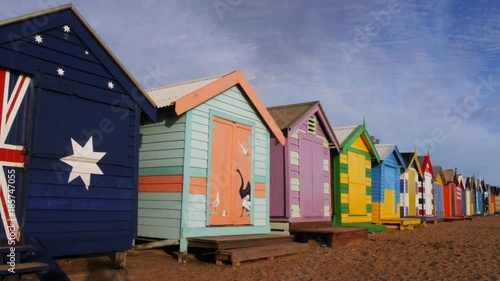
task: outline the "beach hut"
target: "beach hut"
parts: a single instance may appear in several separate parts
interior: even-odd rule
[[[476,215],[476,199],[477,195],[476,192],[475,181],[473,177],[467,177],[466,182],[466,189],[469,189],[470,191],[470,209],[468,214],[469,216]]]
[[[147,118],[155,118],[156,110],[141,87],[72,5],[54,8],[0,22],[0,85],[2,89],[0,154],[2,166],[0,170],[2,231],[0,241],[9,245],[32,243],[48,257],[108,252],[122,252],[131,248],[136,237],[137,217],[137,182],[139,127],[139,119],[142,110]]]
[[[472,215],[471,206],[472,206],[471,201],[471,194],[470,185],[468,181],[468,178],[462,175],[458,175],[458,181],[463,191],[463,212],[464,216],[470,216]]]
[[[493,200],[495,208],[495,214],[496,214],[500,213],[500,186],[494,186],[491,188],[495,191],[493,193],[492,191],[493,197],[492,201]]]
[[[482,213],[484,215],[488,215],[489,213],[489,206],[487,211],[486,209],[487,201],[489,201],[489,188],[487,184],[486,184],[484,180],[480,180],[480,184],[482,192],[482,206],[483,204]]]
[[[483,212],[483,192],[480,179],[476,179],[473,175],[473,179],[475,190],[475,215],[481,215]]]
[[[445,178],[444,191],[445,215],[448,218],[453,217],[464,217],[463,206],[463,187],[459,184],[457,175],[456,170],[448,169],[444,171]]]
[[[469,210],[467,211],[467,215],[471,216],[474,215],[475,205],[475,193],[473,189],[473,185],[471,179],[471,177],[466,177],[466,181],[465,179],[466,184],[465,186],[468,191],[469,189],[470,199]]]
[[[433,168],[435,177],[434,182],[434,215],[439,219],[443,219],[444,217],[444,212],[443,191],[444,173],[442,167],[434,164]]]
[[[421,174],[421,169],[416,149],[415,152],[411,152],[401,153],[402,157],[407,165],[407,168],[405,172],[401,174],[400,179],[400,201],[401,207],[400,213],[401,217],[417,217],[417,190],[419,183],[419,174]]]
[[[417,216],[421,218],[422,222],[431,222],[429,221],[437,222],[437,217],[435,216],[434,203],[435,200],[434,195],[434,187],[433,182],[435,178],[434,172],[429,152],[427,155],[417,157],[421,167],[421,173],[419,176],[419,184],[417,192]]]
[[[286,145],[283,146],[273,138],[271,139],[270,196],[270,219],[274,227],[280,227],[284,229],[297,229],[321,224],[314,224],[320,222],[331,226],[331,197],[331,148],[338,152],[340,147],[321,105],[318,101],[272,107],[267,108],[286,138]]]
[[[387,226],[379,225],[371,225],[372,221],[372,161],[379,163],[380,159],[364,122],[363,125],[333,128],[335,134],[340,142],[341,152],[333,154],[334,178],[334,208],[333,223],[335,226],[358,225],[364,226],[369,228],[368,232],[384,231]]]
[[[188,244],[187,238],[270,233],[269,211],[270,173],[270,151],[271,137],[278,146],[284,145],[285,139],[281,131],[241,71],[235,71],[230,73],[149,90],[148,93],[158,107],[158,119],[153,122],[146,120],[141,123],[141,140],[139,170],[139,199],[138,236],[170,240],[180,244],[179,260],[185,261]]]
[[[494,215],[495,213],[495,200],[494,187],[488,184],[487,183],[487,188],[488,192],[487,197],[488,195],[489,210],[488,210],[490,215]]]
[[[461,182],[457,173],[456,177],[457,189],[457,196],[456,201],[457,199],[457,205],[461,205],[456,208],[458,208],[457,215],[460,216],[466,216],[466,196],[465,187]]]
[[[466,185],[464,184],[462,176],[459,173],[457,176],[457,187],[461,190],[462,200],[462,214],[463,216],[467,216],[467,208],[468,204],[470,206],[467,201],[468,197],[467,193],[468,193],[466,189]],[[470,192],[469,195],[470,197]]]
[[[420,224],[420,220],[408,218],[404,219],[400,217],[400,179],[401,173],[406,171],[406,164],[395,144],[374,144],[380,158],[380,163],[372,162],[372,222],[376,224],[395,225],[401,229],[410,228],[416,224]]]
[[[443,199],[444,201],[444,216],[446,217],[450,217],[454,216],[454,210],[453,206],[455,201],[454,199],[456,190],[456,184],[453,180],[454,170],[449,169],[451,170],[445,170],[444,173]]]
[[[472,210],[473,206],[472,201],[472,194],[469,182],[467,177],[462,175],[460,175],[460,179],[461,179],[465,194],[465,202],[466,202],[464,211],[464,215],[468,216],[472,216]]]

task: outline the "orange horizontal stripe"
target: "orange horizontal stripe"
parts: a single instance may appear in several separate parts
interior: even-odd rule
[[[182,175],[164,175],[162,176],[140,176],[139,179],[139,184],[144,183],[144,184],[153,183],[182,183]]]
[[[203,178],[194,177],[190,178],[190,188],[189,193],[192,194],[197,194],[206,195],[207,193],[207,178]]]
[[[265,191],[266,189],[266,184],[264,183],[255,183],[255,190],[260,190]]]
[[[266,198],[266,184],[262,183],[255,183],[255,198]]]
[[[182,192],[182,175],[170,175],[168,176],[143,176],[139,177],[139,192]]]
[[[255,193],[255,198],[266,198],[266,192],[264,191],[256,190]]]

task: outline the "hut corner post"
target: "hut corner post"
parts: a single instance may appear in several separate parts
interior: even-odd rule
[[[126,251],[119,251],[112,253],[112,258],[113,264],[115,269],[125,269],[126,267]]]
[[[188,243],[186,238],[182,237],[181,238],[179,241],[179,247],[178,262],[182,263],[186,263],[187,259],[188,251]]]

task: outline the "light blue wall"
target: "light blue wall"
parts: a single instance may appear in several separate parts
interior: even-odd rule
[[[267,183],[269,173],[267,163],[269,160],[268,148],[269,144],[269,133],[261,119],[249,102],[245,96],[238,87],[233,87],[191,110],[192,116],[192,128],[190,170],[196,172],[198,176],[209,174],[209,167],[210,163],[209,159],[210,139],[209,133],[210,127],[211,114],[225,119],[242,120],[240,121],[254,125],[252,146],[253,154],[253,177],[252,187],[254,187],[256,181]],[[201,200],[198,195],[189,194],[189,201],[197,204],[188,207],[188,227],[202,227],[208,224],[206,220],[208,216],[206,212],[207,208],[200,210],[201,202],[206,204],[207,200]],[[254,190],[252,190],[252,224],[258,226],[269,226],[267,217],[269,216],[267,199],[253,198]],[[218,227],[221,234],[231,230],[229,228]]]
[[[139,176],[170,175],[179,175],[183,173],[186,118],[185,115],[177,117],[167,117],[167,108],[159,109],[158,118],[158,123],[148,124],[142,124],[140,130],[141,138],[139,156]],[[139,192],[138,219],[138,237],[149,237],[167,239],[179,239],[180,235],[181,219],[182,197],[180,192]]]
[[[180,229],[181,207],[181,193],[161,192],[140,192],[139,197],[138,224],[138,237],[149,237],[167,239],[179,239]]]
[[[391,186],[395,193],[396,200],[396,204],[400,204],[400,195],[399,197],[400,189],[400,165],[396,157],[395,150],[387,156],[381,163],[372,168],[372,184],[373,188],[372,197],[373,202],[385,202],[384,194],[384,190],[386,186]],[[394,182],[388,185],[385,181],[385,173],[389,172],[394,171]],[[390,165],[390,169],[386,168]],[[395,171],[393,169],[394,167]]]
[[[140,133],[141,139],[139,157],[139,176],[152,175],[170,175],[181,174],[184,161],[183,157],[185,141],[185,130],[186,126],[185,115],[178,117],[167,117],[167,109],[160,109],[158,116],[159,122],[154,124],[141,125]]]

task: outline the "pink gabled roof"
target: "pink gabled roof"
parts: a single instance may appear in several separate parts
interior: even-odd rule
[[[241,87],[243,93],[248,98],[250,102],[271,132],[283,146],[285,143],[285,137],[276,123],[264,105],[243,74],[240,69],[226,74],[200,79],[158,88],[147,91],[150,97],[154,100],[158,107],[174,106],[176,115],[180,115],[188,111],[214,97],[235,86]]]

